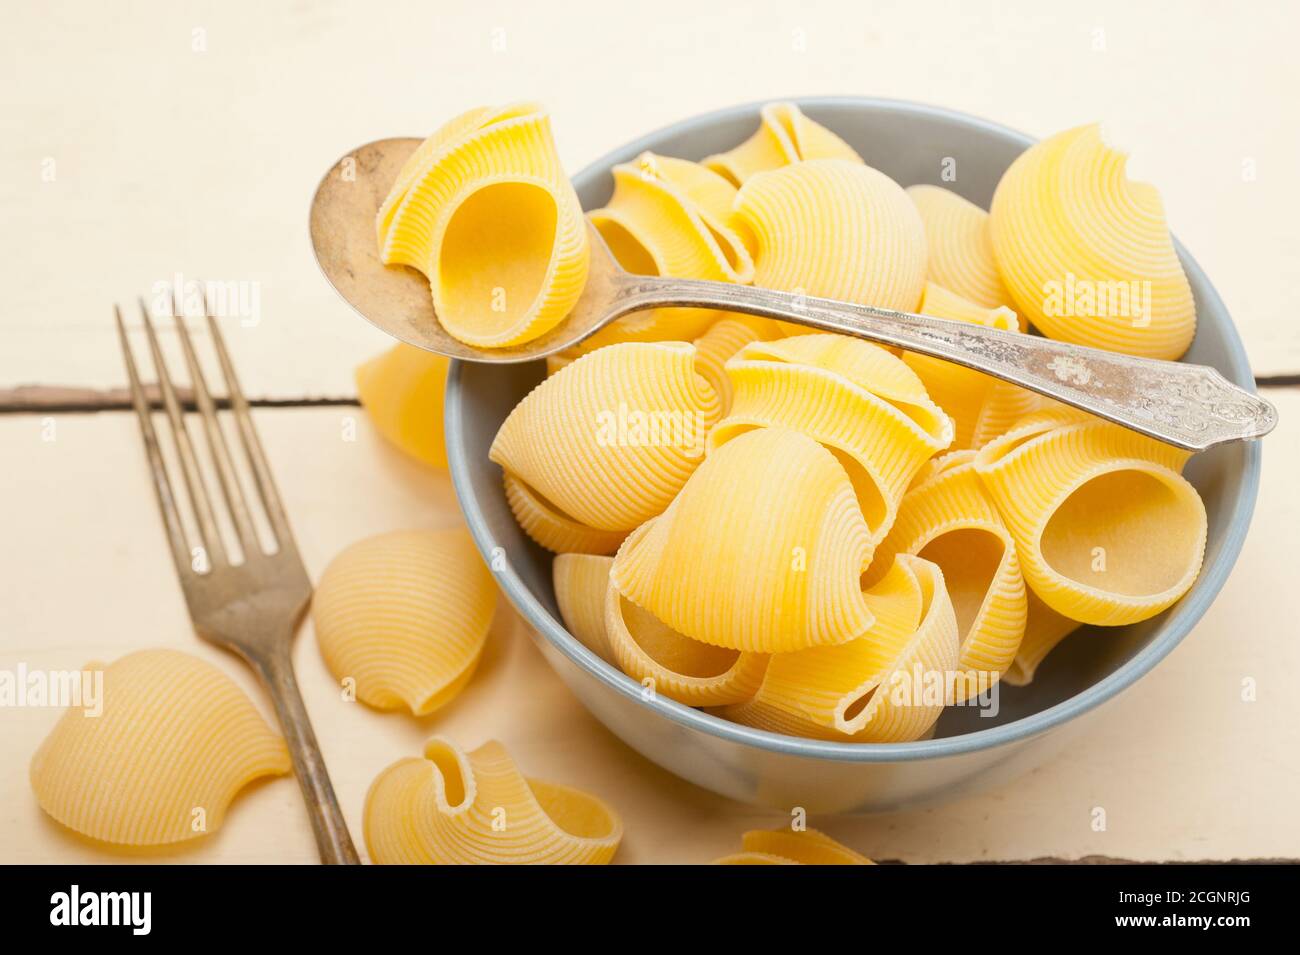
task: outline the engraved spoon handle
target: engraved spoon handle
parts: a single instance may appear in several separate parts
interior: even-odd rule
[[[964,365],[1016,384],[1164,442],[1197,452],[1221,443],[1260,437],[1272,430],[1278,419],[1272,403],[1228,381],[1214,367],[1142,358],[962,322],[748,286],[693,280],[628,275],[615,296],[616,315],[659,306],[703,307],[728,310],[799,323],[815,329],[846,334]]]

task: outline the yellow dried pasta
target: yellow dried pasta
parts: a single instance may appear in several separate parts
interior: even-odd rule
[[[771,427],[738,436],[710,454],[662,516],[624,542],[615,559],[611,577],[621,594],[684,636],[727,649],[771,653],[845,642],[865,632],[873,619],[858,584],[869,555],[869,531],[860,513],[848,474],[832,454],[814,440],[788,428]]]
[[[496,606],[496,586],[467,531],[462,528],[388,532],[351,544],[330,563],[320,580],[311,605],[317,641],[327,667],[338,681],[354,680],[357,699],[386,711],[406,707],[416,716],[426,715],[446,704],[464,688],[478,664]]]
[[[608,662],[613,662],[605,627],[605,609],[613,557],[574,553],[561,553],[556,556],[552,566],[553,586],[561,617],[567,629],[586,647]]]
[[[445,468],[447,461],[443,431],[443,403],[449,362],[446,357],[400,342],[387,351],[358,366],[355,375],[358,397],[373,423],[382,436],[407,454],[431,466]]]
[[[1037,412],[976,453],[975,467],[1014,538],[1026,582],[1049,607],[1072,620],[1100,625],[1119,625],[1142,621],[1164,610],[1187,591],[1200,571],[1208,524],[1204,505],[1195,489],[1178,473],[1190,454],[1118,426],[1068,409]]]
[[[952,418],[954,425],[953,449],[977,448],[1003,433],[1024,416],[1044,406],[1047,400],[1026,389],[954,363],[923,355],[904,353],[903,360],[920,378],[930,398]],[[927,315],[1009,331],[1018,330],[1015,314],[1006,308],[985,309],[932,282],[927,282],[919,311]]]
[[[714,864],[729,865],[782,864],[831,865],[875,865],[873,861],[841,844],[818,830],[808,829],[804,830],[778,829],[774,830],[751,830],[742,835],[742,851],[719,859]]]
[[[759,427],[785,426],[811,436],[832,451],[847,470],[871,535],[872,550],[889,530],[902,497],[914,474],[932,455],[948,446],[952,438],[952,423],[928,395],[920,379],[903,362],[879,346],[846,336],[813,334],[745,345],[725,366],[735,395],[729,413],[708,435],[710,453],[738,436]]]
[[[727,362],[746,345],[756,341],[768,341],[783,337],[779,322],[759,317],[730,313],[717,321],[702,335],[695,339],[696,352],[695,369],[711,386],[720,398],[721,410],[724,415],[730,410],[733,394],[730,378],[725,369]]]
[[[228,676],[206,661],[179,651],[157,649],[134,652],[103,668],[102,712],[95,718],[73,708],[65,712],[32,759],[29,776],[39,806],[55,820],[78,833],[101,842],[134,846],[156,846],[193,839],[221,828],[228,805],[240,790],[260,776],[288,774],[292,765],[284,740],[271,729],[246,695]]]
[[[612,657],[625,672],[653,691],[690,706],[713,706],[739,702],[751,698],[758,688],[768,661],[768,655],[709,645],[682,635],[645,610],[625,599],[612,581],[608,586],[605,608],[605,632]],[[634,532],[630,541],[647,530],[650,524]]]
[[[1002,282],[994,255],[986,211],[951,190],[934,185],[916,185],[907,188],[906,192],[916,206],[924,225],[927,244],[927,276],[929,280],[986,309],[993,309],[1011,305],[1012,299]],[[1022,332],[1028,324],[1022,319],[1017,319]]]
[[[403,758],[380,773],[368,790],[364,812],[364,834],[371,861],[377,864],[606,864],[612,859],[622,839],[623,826],[616,812],[603,801],[577,789],[524,777],[502,744],[493,740],[468,753],[446,738],[434,737],[425,746],[422,758]]]
[[[558,518],[601,532],[627,532],[664,511],[702,459],[705,435],[720,415],[719,399],[710,386],[694,370],[695,349],[688,343],[618,343],[585,355],[543,381],[512,410],[495,437],[488,456],[522,484]],[[555,537],[538,534],[534,538],[545,547],[556,543]],[[536,512],[525,516],[537,527]]]
[[[1002,521],[995,504],[974,469],[974,451],[953,451],[935,460],[926,478],[906,492],[891,532],[878,549],[867,579],[878,576],[877,567],[888,567],[896,554],[918,555],[940,566],[954,609],[961,642],[960,669],[967,678],[954,680],[954,703],[986,690],[1006,672],[1018,652],[1026,627],[1026,590],[1012,537]]]
[[[1006,170],[993,197],[989,225],[1000,274],[1019,312],[1048,336],[1070,342],[1153,358],[1176,359],[1185,353],[1194,336],[1196,320],[1193,296],[1170,235],[1160,194],[1152,185],[1129,180],[1125,172],[1126,155],[1105,145],[1096,124],[1061,132],[1029,148]]]
[[[1026,587],[1027,605],[1027,617],[1024,637],[1013,661],[1003,678],[1009,686],[1026,686],[1032,682],[1038,667],[1051,651],[1080,626],[1079,622],[1071,620],[1048,607],[1030,588]]]
[[[901,553],[876,585],[863,594],[875,621],[861,636],[846,643],[772,655],[760,688],[752,699],[723,711],[729,719],[758,728],[798,736],[856,742],[899,742],[921,739],[941,715],[960,656],[957,623],[940,567],[929,561]]]
[[[889,177],[870,167],[841,160],[816,160],[788,166],[751,177],[737,194],[735,210],[754,238],[754,285],[906,311],[912,311],[921,297],[926,273],[926,238],[919,212],[902,188]]]
[[[625,530],[609,531],[589,527],[565,515],[507,469],[503,476],[506,500],[517,522],[529,537],[543,547],[558,554],[569,553],[612,555],[628,534]]]
[[[589,240],[579,201],[559,162],[547,114],[536,103],[463,114],[424,143],[400,173],[377,218],[381,262],[418,268],[429,279],[435,312],[446,331],[461,342],[478,347],[500,347],[529,341],[547,332],[565,318],[582,293],[589,263]]]
[[[739,187],[757,173],[809,160],[832,159],[861,163],[861,157],[837,135],[804,115],[797,105],[787,102],[775,102],[761,107],[759,128],[749,139],[728,151],[707,157],[702,164]]]

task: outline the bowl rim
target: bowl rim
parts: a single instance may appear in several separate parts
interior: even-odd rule
[[[495,574],[499,584],[525,621],[573,664],[608,688],[674,723],[726,741],[786,755],[853,763],[889,763],[962,756],[1027,740],[1094,709],[1138,681],[1181,642],[1217,597],[1240,554],[1257,498],[1261,467],[1260,441],[1246,442],[1242,492],[1234,502],[1218,557],[1211,566],[1203,567],[1197,592],[1180,600],[1156,637],[1116,671],[1077,694],[1046,709],[1005,724],[952,737],[900,743],[849,743],[799,738],[747,727],[687,706],[659,694],[646,699],[643,686],[584,646],[555,618],[524,583],[508,560]],[[574,178],[581,179],[605,173],[626,154],[639,154],[664,135],[686,133],[721,121],[752,115],[767,102],[792,102],[801,107],[844,106],[942,118],[1016,140],[1027,148],[1036,140],[1008,127],[955,110],[902,100],[857,96],[817,96],[761,100],[718,109],[671,123],[612,150],[585,166]],[[446,387],[444,421],[449,469],[459,505],[479,550],[490,566],[495,543],[473,488],[464,451],[462,361],[451,360]],[[1174,244],[1185,269],[1203,291],[1206,303],[1228,315],[1226,368],[1220,368],[1230,379],[1252,391],[1256,389],[1246,352],[1224,303],[1205,273],[1175,237]]]

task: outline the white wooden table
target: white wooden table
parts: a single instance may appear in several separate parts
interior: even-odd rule
[[[473,103],[537,97],[551,107],[563,156],[571,170],[648,128],[731,102],[822,92],[882,95],[946,104],[1040,134],[1099,117],[1135,154],[1133,171],[1161,186],[1175,230],[1218,284],[1283,424],[1267,442],[1263,485],[1253,528],[1235,573],[1202,623],[1154,673],[1102,710],[1067,753],[1003,788],[933,808],[878,816],[813,819],[814,823],[873,857],[914,862],[1104,857],[1152,860],[1300,857],[1300,708],[1294,553],[1300,516],[1293,479],[1300,465],[1300,339],[1288,294],[1297,269],[1300,137],[1280,98],[1300,82],[1290,43],[1297,16],[1281,4],[1248,4],[1227,21],[1213,4],[1185,3],[1166,16],[1122,2],[1094,3],[1085,12],[1038,2],[948,5],[828,3],[811,12],[779,4],[710,5],[664,0],[629,29],[590,4],[265,3],[238,9],[186,3],[117,7],[55,3],[8,14],[0,52],[21,81],[0,85],[0,209],[0,463],[0,668],[67,669],[153,645],[181,648],[209,658],[265,702],[239,663],[193,638],[165,548],[133,417],[118,406],[123,378],[109,310],[181,275],[235,282],[251,294],[248,322],[226,322],[246,390],[261,400],[257,421],[312,575],[351,540],[384,530],[460,520],[446,476],[423,471],[381,443],[353,405],[352,367],[386,344],[337,300],[317,273],[306,239],[306,203],[325,164],[355,143],[394,133],[421,134]],[[621,862],[706,861],[735,848],[743,829],[780,823],[782,817],[725,802],[657,770],[612,737],[565,691],[508,607],[501,611],[481,673],[449,710],[422,721],[342,701],[305,626],[296,650],[300,679],[353,833],[373,775],[438,731],[471,746],[493,736],[505,742],[529,774],[586,787],[613,802],[627,823]],[[30,756],[59,714],[49,709],[0,709],[0,861],[106,861],[156,858],[105,853],[67,835],[38,811],[25,776]],[[259,784],[239,798],[220,833],[166,857],[180,862],[315,861],[315,852],[296,784],[288,777]],[[1107,808],[1107,831],[1091,829],[1094,806]],[[1257,700],[1241,700],[1242,678],[1257,680]]]

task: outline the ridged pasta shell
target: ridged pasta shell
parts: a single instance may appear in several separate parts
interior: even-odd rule
[[[1027,618],[1025,634],[1015,658],[1002,679],[1010,686],[1025,686],[1031,683],[1038,667],[1051,651],[1080,626],[1079,622],[1071,620],[1048,607],[1030,588],[1026,587],[1027,601]]]
[[[724,415],[730,410],[733,394],[730,378],[725,369],[726,363],[746,345],[756,341],[766,341],[781,338],[783,333],[776,321],[754,316],[735,314],[726,316],[716,322],[702,335],[694,340],[696,351],[695,369],[713,388],[720,398],[721,410]]]
[[[541,546],[558,554],[570,553],[612,555],[627,535],[627,530],[609,531],[592,528],[572,519],[558,510],[522,481],[507,470],[503,476],[505,492],[508,504],[516,520],[528,536]]]
[[[562,553],[555,558],[552,568],[554,590],[562,619],[567,629],[586,647],[608,662],[613,662],[605,627],[605,607],[613,558],[586,554]]]
[[[1193,296],[1170,235],[1161,198],[1155,187],[1126,178],[1126,155],[1105,145],[1097,125],[1086,125],[1057,134],[1029,148],[1011,164],[998,185],[991,205],[990,231],[999,271],[1018,311],[1050,338],[1152,358],[1178,359],[1194,339],[1196,318]]]
[[[931,185],[914,185],[905,190],[916,206],[923,222],[927,241],[927,279],[986,309],[993,309],[1012,305],[1012,298],[1002,281],[993,252],[987,212],[949,189]],[[1027,323],[1019,318],[1018,323],[1022,331],[1026,330]]]
[[[400,342],[388,350],[357,367],[355,374],[358,396],[370,419],[382,436],[407,454],[433,467],[445,468],[447,464],[443,430],[443,403],[449,362],[446,357]]]
[[[808,160],[821,159],[835,159],[861,163],[861,159],[851,147],[831,131],[805,116],[795,103],[775,102],[761,107],[759,128],[749,139],[728,151],[707,157],[702,163],[705,167],[724,177],[736,186],[740,186],[757,173]]]
[[[433,738],[426,744],[422,758],[404,758],[381,772],[368,791],[364,815],[364,837],[372,861],[377,864],[606,864],[612,859],[621,840],[623,828],[617,813],[600,799],[573,788],[524,778],[502,744],[491,740],[469,754],[447,739]]]
[[[847,470],[871,535],[871,549],[887,534],[906,488],[919,467],[952,441],[952,422],[928,396],[920,379],[903,362],[879,346],[846,336],[813,334],[745,345],[725,366],[734,394],[731,411],[708,435],[710,454],[736,437],[759,427],[783,426],[798,430],[829,448]]]
[[[231,801],[240,790],[258,777],[289,773],[292,764],[284,740],[271,729],[241,688],[212,664],[183,652],[159,649],[132,653],[103,668],[102,711],[96,718],[76,709],[67,710],[33,757],[30,780],[41,809],[66,827],[101,842],[135,846],[157,846],[196,838],[219,829]]]
[[[496,606],[497,587],[467,531],[462,528],[388,532],[356,542],[337,555],[322,575],[311,605],[317,641],[328,669],[339,680],[354,679],[357,698],[370,705],[385,710],[406,707],[419,717],[444,706],[462,690],[476,669]]]
[[[694,368],[695,348],[687,342],[625,343],[600,349],[582,357],[543,381],[512,410],[497,434],[488,456],[567,519],[601,531],[629,531],[664,511],[702,459],[705,435],[720,416],[719,398]]]
[[[612,580],[607,589],[605,609],[605,633],[614,660],[627,674],[655,692],[690,706],[712,706],[740,702],[753,696],[762,680],[768,660],[768,655],[709,645],[682,635],[645,610],[623,598]],[[646,532],[650,524],[633,532],[633,538]]]
[[[864,633],[872,619],[858,583],[869,553],[869,536],[846,471],[831,453],[809,437],[787,428],[762,428],[735,438],[709,455],[664,514],[643,531],[626,540],[616,556],[611,578],[623,595],[684,636],[729,649],[769,653],[844,642]]]
[[[926,238],[919,212],[902,188],[888,176],[868,166],[837,160],[819,160],[800,163],[752,176],[739,191],[735,209],[754,237],[754,285],[894,309],[913,310],[921,297],[926,275]]]
[[[923,355],[904,353],[903,360],[921,379],[930,398],[952,418],[954,426],[953,450],[977,448],[1003,433],[1024,416],[1044,406],[1046,400],[1026,389],[954,363]],[[1009,331],[1019,330],[1014,313],[1005,308],[987,310],[932,282],[928,282],[919,310],[924,314]]]
[[[942,713],[959,660],[959,642],[956,619],[940,568],[929,561],[900,553],[887,574],[863,595],[874,616],[874,624],[858,638],[843,644],[773,655],[760,688],[752,700],[723,710],[727,718],[754,727],[788,735],[854,742],[899,742],[919,739],[929,731]]]
[[[1070,410],[1037,412],[977,453],[975,467],[1014,538],[1026,582],[1051,609],[1076,621],[1100,625],[1123,625],[1146,619],[1164,610],[1189,589],[1200,570],[1207,536],[1207,514],[1198,493],[1179,473],[1189,453],[1117,426]]]
[[[417,150],[419,166],[404,168],[378,215],[383,263],[412,266],[429,277],[435,312],[446,331],[461,342],[480,347],[499,347],[529,341],[556,326],[576,304],[585,283],[589,260],[589,240],[579,201],[559,162],[547,115],[532,103],[497,111],[461,115]]]
[[[897,519],[888,537],[878,548],[872,569],[890,566],[896,553],[916,555],[936,563],[942,570],[955,613],[961,644],[960,668],[968,677],[954,682],[954,701],[960,702],[991,687],[1012,664],[1025,633],[1027,609],[1025,587],[1012,536],[1003,523],[996,506],[974,469],[974,451],[954,451],[938,459],[928,479],[910,489],[903,499]]]
[[[751,830],[742,835],[742,852],[718,859],[714,864],[727,865],[783,864],[829,865],[875,865],[873,861],[852,850],[819,831],[811,829],[796,831],[789,829],[772,830]]]

